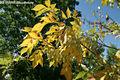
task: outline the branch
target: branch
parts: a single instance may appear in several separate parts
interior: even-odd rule
[[[95,53],[83,44],[81,42],[79,43],[92,53],[95,54],[97,53]]]
[[[99,44],[105,47],[111,48],[116,50],[120,50],[114,47],[109,46],[103,43],[103,44],[99,42],[96,42]]]

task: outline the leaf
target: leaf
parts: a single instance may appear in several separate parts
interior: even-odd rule
[[[67,19],[67,18],[64,12],[62,10],[62,17],[63,19]]]
[[[43,8],[42,10],[38,11],[38,13],[36,14],[36,18],[37,17],[46,12],[47,10],[48,12],[47,8]]]
[[[27,44],[31,42],[31,39],[25,39],[22,43],[21,45],[20,43],[20,47],[23,47],[29,45]]]
[[[107,5],[107,0],[102,0],[101,4],[103,8],[105,5],[106,3]]]
[[[95,12],[93,12],[93,16],[95,16]]]
[[[54,63],[55,61],[50,61],[49,66],[50,68]]]
[[[118,50],[116,54],[117,58],[120,58],[120,50]]]
[[[50,7],[50,0],[45,0],[45,5],[48,7]]]
[[[47,13],[48,16],[50,20],[50,22],[55,22],[55,18],[54,20],[52,13],[51,14]]]
[[[47,16],[43,17],[42,17],[40,21],[43,21],[48,23],[51,22],[49,18],[50,17],[45,17]]]
[[[38,57],[39,55],[38,60],[38,61],[43,68],[43,59],[41,51],[39,51]]]
[[[99,29],[101,35],[104,41],[105,38],[105,35],[102,30],[103,29]]]
[[[23,48],[21,51],[21,55],[25,53],[26,51],[27,53],[28,48]]]
[[[34,57],[34,61],[32,63],[32,67],[34,68],[38,65],[37,56],[36,54]]]
[[[33,29],[29,27],[24,27],[24,29],[20,29],[25,32],[29,32]]]
[[[71,69],[72,67],[70,63],[67,62],[63,64],[63,68],[61,70],[60,74],[65,76],[66,80],[72,80],[72,73]]]
[[[90,0],[90,4],[91,3],[95,0]]]
[[[50,6],[53,10],[55,8],[56,4],[51,4]]]
[[[85,77],[83,76],[87,73],[85,72],[79,72],[76,77],[75,80],[79,79],[80,78]]]
[[[51,34],[57,31],[49,31],[45,33],[46,35]]]
[[[36,23],[32,29],[32,31],[35,31],[40,32],[42,29],[41,25],[43,25],[41,23],[37,23],[37,25]]]
[[[104,80],[106,76],[105,74],[104,76],[100,78],[100,80]]]
[[[71,12],[69,8],[68,7],[66,13],[68,18],[72,17],[71,16]]]
[[[37,50],[33,52],[31,56],[30,56],[28,60],[33,61],[34,61],[35,55],[40,51],[38,50]]]
[[[78,13],[76,9],[73,13],[73,17],[75,17],[79,14]]]
[[[39,11],[47,7],[43,6],[45,5],[39,4],[35,6],[32,10],[37,11]]]
[[[6,67],[7,66],[4,66],[0,67],[0,69],[5,69]],[[1,64],[0,63],[0,65],[1,65]]]
[[[4,69],[2,72],[2,76],[4,76],[7,71],[7,69]]]
[[[41,38],[37,35],[38,34],[34,32],[30,32],[29,34],[32,38],[36,39],[40,39]]]

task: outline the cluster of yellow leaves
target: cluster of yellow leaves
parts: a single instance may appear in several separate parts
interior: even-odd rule
[[[57,66],[59,62],[60,64],[63,63],[63,67],[61,71],[61,75],[65,75],[65,76],[67,80],[71,80],[72,78],[72,67],[70,63],[71,61],[72,63],[73,58],[76,58],[77,62],[80,63],[81,63],[82,59],[81,45],[76,42],[75,42],[72,40],[78,38],[74,35],[78,32],[79,29],[78,29],[81,25],[80,21],[79,20],[81,19],[77,18],[78,12],[75,10],[72,16],[70,9],[68,7],[66,13],[65,13],[62,11],[61,10],[63,20],[64,19],[67,19],[73,17],[75,21],[71,22],[70,22],[72,26],[72,29],[63,22],[61,22],[57,14],[57,11],[60,11],[59,9],[55,8],[55,4],[51,4],[50,1],[51,0],[46,0],[45,3],[45,5],[39,4],[35,6],[32,10],[37,11],[36,17],[41,15],[42,14],[46,14],[46,16],[40,17],[41,21],[40,19],[41,22],[33,26],[33,28],[27,27],[23,27],[25,28],[21,30],[28,33],[26,37],[25,37],[23,42],[20,44],[20,48],[22,47],[21,51],[21,55],[25,53],[26,53],[31,56],[29,56],[28,60],[32,61],[32,64],[34,68],[39,64],[42,66],[43,66],[43,59],[42,55],[46,52],[48,57],[49,62],[50,60],[49,66]],[[44,34],[41,33],[42,29],[47,25],[45,24],[49,24],[50,23],[55,23],[58,25],[52,25],[48,31]],[[43,35],[47,35],[48,36],[44,39],[43,40]],[[50,42],[54,42],[55,40],[55,46],[52,46],[54,45]],[[39,47],[35,47],[37,46],[39,42],[41,42],[40,43]],[[35,51],[34,52],[31,50],[35,49]],[[74,36],[74,38],[71,37]],[[41,46],[42,44],[43,46],[43,47]]]
[[[45,16],[40,17],[40,22],[34,25],[32,28],[28,27],[24,27],[24,29],[22,29],[22,31],[27,32],[29,32],[28,33],[24,39],[24,40],[20,45],[21,51],[21,55],[25,54],[26,52],[29,56],[28,60],[32,61],[32,65],[34,69],[39,63],[43,68],[43,54],[46,53],[47,53],[47,57],[50,62],[49,63],[49,67],[53,66],[57,66],[59,64],[63,63],[63,67],[60,74],[65,76],[67,80],[72,80],[72,67],[71,63],[75,58],[79,65],[80,64],[81,64],[83,57],[86,57],[86,53],[88,52],[87,48],[83,46],[91,47],[90,46],[87,38],[86,40],[82,38],[81,40],[80,36],[82,35],[81,32],[81,24],[80,18],[77,17],[78,14],[76,10],[75,10],[72,15],[71,12],[69,8],[67,8],[66,12],[64,12],[56,8],[55,9],[55,4],[51,4],[50,0],[46,0],[45,3],[45,5],[41,4],[36,5],[32,10],[37,11],[36,17],[40,16],[43,14]],[[69,23],[73,26],[68,26],[64,21],[60,21],[59,17],[58,12],[61,12],[62,16],[63,19],[65,20],[73,17],[74,21],[72,21]],[[44,27],[48,24],[52,24],[50,23],[56,23],[53,25],[49,25],[50,29],[44,34],[42,34],[42,31]],[[104,40],[105,36],[102,30],[100,28],[99,30],[101,35]],[[82,42],[83,45],[79,44]],[[46,35],[45,39],[44,36],[44,35]],[[93,0],[91,0],[92,3]],[[53,45],[54,44],[56,45]]]

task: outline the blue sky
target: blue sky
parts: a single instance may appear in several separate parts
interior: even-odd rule
[[[111,6],[106,6],[106,5],[103,7],[101,7],[101,0],[95,0],[91,3],[85,1],[87,0],[76,0],[79,1],[79,5],[77,7],[76,5],[76,10],[81,11],[82,16],[84,19],[84,17],[88,20],[93,21],[97,20],[96,19],[93,15],[92,9],[93,11],[97,11],[97,10],[102,12],[102,14],[104,17],[107,13],[114,21],[117,21],[120,25],[120,8],[117,8],[116,3],[114,7],[114,8],[109,7]],[[110,43],[112,43],[118,48],[120,48],[120,38],[116,38],[118,39],[116,41],[115,38],[113,36],[109,35],[105,37],[104,43],[108,45],[110,45]],[[108,54],[107,53],[105,49],[104,55]],[[100,10],[98,10],[98,6],[100,6]],[[87,28],[86,26],[85,28]]]

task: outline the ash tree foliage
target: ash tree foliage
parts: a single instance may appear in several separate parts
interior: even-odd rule
[[[76,79],[88,80],[92,79],[99,80],[118,80],[120,76],[119,69],[120,71],[120,62],[119,64],[120,58],[120,50],[114,47],[105,44],[100,40],[104,40],[106,35],[110,34],[115,36],[115,38],[120,38],[120,27],[116,22],[112,22],[110,19],[108,23],[100,22],[95,22],[85,21],[91,24],[91,29],[87,31],[83,31],[82,28],[82,24],[84,24],[84,21],[82,21],[77,10],[71,11],[69,7],[67,7],[66,11],[56,8],[56,4],[52,4],[50,0],[45,0],[45,3],[36,5],[32,10],[36,12],[36,16],[40,19],[38,23],[37,23],[32,27],[25,27],[20,31],[27,32],[27,34],[24,38],[23,42],[21,43],[19,47],[21,49],[20,53],[21,52],[20,56],[13,58],[17,61],[21,60],[21,59],[25,61],[31,61],[32,63],[32,67],[35,68],[39,65],[44,68],[44,56],[46,55],[47,60],[49,64],[49,68],[53,67],[57,67],[62,64],[62,68],[60,72],[60,75],[64,75],[66,79],[67,80],[73,80],[71,79],[78,80]],[[100,47],[105,47],[103,46],[115,49],[117,53],[116,54],[111,56],[113,60],[112,65],[106,60],[104,58],[102,53],[104,49]],[[102,1],[101,5],[104,6],[108,0],[102,0]],[[74,75],[75,70],[79,70],[77,72],[79,73],[75,74]],[[91,3],[94,0],[90,0]],[[6,69],[5,69],[3,73],[4,73]],[[119,2],[120,1],[116,2],[119,3]],[[12,59],[11,62],[13,61]]]
[[[35,12],[30,9],[32,8],[39,3],[45,4],[44,3],[45,0],[33,0],[35,1],[31,0],[17,0],[15,1],[25,2],[23,1],[30,2],[34,2],[34,4],[20,4],[22,5],[18,4],[0,4],[0,17],[1,15],[0,20],[0,67],[8,69],[7,71],[9,72],[11,72],[11,70],[15,67],[10,68],[10,71],[9,70],[9,68],[7,68],[11,65],[10,63],[12,58],[14,58],[13,56],[17,55],[15,54],[20,54],[20,49],[18,49],[19,44],[21,43],[23,38],[26,34],[26,33],[19,30],[26,26],[32,27],[35,23],[39,21],[39,18],[34,16]],[[58,1],[60,0],[52,0],[52,3],[57,3],[55,4],[60,6],[56,6],[56,7],[61,9],[64,10],[68,7],[66,6],[70,6],[70,8],[72,11],[75,7],[75,4],[79,3],[74,0],[71,0],[69,3],[68,0],[65,1],[63,0]],[[62,6],[63,2],[65,4],[63,8]],[[13,59],[14,62],[17,59]],[[0,68],[0,73],[1,73],[1,69]],[[8,1],[10,0],[6,0],[4,1]],[[20,61],[20,63],[19,66],[21,63]],[[13,62],[12,65],[14,64]],[[1,0],[3,1],[5,0]],[[1,77],[1,74],[0,75]]]

